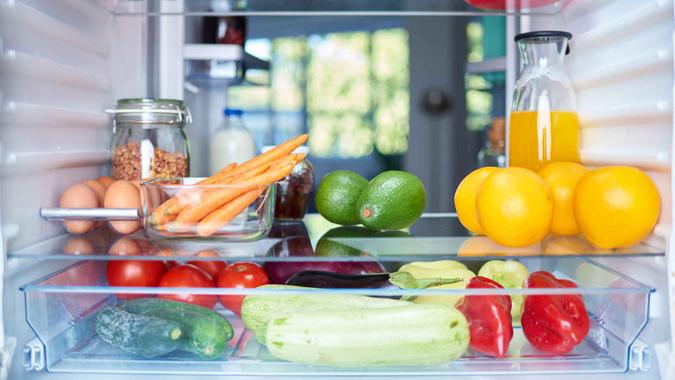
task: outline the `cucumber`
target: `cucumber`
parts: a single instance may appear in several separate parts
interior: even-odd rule
[[[127,352],[147,357],[153,357],[163,355],[176,350],[180,345],[181,329],[178,323],[160,318],[133,314],[128,312],[117,306],[105,307],[98,314],[96,320],[96,331],[99,337],[104,341]]]
[[[232,326],[222,315],[203,307],[186,303],[155,298],[141,298],[127,301],[121,304],[122,308],[129,312],[146,316],[159,317],[179,323],[183,331],[183,344],[182,348],[208,359],[221,357],[227,348],[227,341],[231,340],[234,334]]]
[[[268,326],[266,339],[269,352],[279,359],[314,365],[323,365],[345,367],[390,365],[439,365],[458,358],[469,348],[470,335],[466,318],[452,306],[430,304],[418,305],[410,305],[387,308],[296,313],[273,319]]]
[[[260,343],[265,344],[266,332],[269,321],[289,313],[331,310],[352,310],[370,308],[381,308],[408,305],[409,302],[397,300],[345,294],[322,294],[262,295],[249,295],[244,298],[241,310],[241,316],[244,323]],[[258,289],[315,289],[306,287],[282,285],[264,285]]]

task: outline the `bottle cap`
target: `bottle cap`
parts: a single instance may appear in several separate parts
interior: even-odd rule
[[[229,108],[225,108],[224,111],[224,115],[227,116],[241,116],[243,115],[243,111],[241,109]]]

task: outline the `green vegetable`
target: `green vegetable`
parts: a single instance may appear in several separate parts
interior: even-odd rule
[[[464,316],[453,307],[441,305],[407,305],[389,308],[371,309],[322,311],[294,313],[270,321],[267,332],[268,351],[274,356],[280,359],[303,363],[347,367],[385,365],[434,365],[446,363],[463,355],[469,345],[470,336],[467,322]]]
[[[391,307],[409,305],[409,302],[397,300],[345,294],[316,294],[299,294],[283,295],[279,294],[269,295],[247,295],[242,303],[241,317],[248,330],[252,332],[259,342],[265,345],[266,333],[269,321],[289,314],[331,310],[350,310]],[[264,285],[258,289],[314,289],[304,287],[283,285]]]
[[[127,312],[118,306],[111,306],[105,308],[98,313],[96,320],[96,331],[99,337],[104,341],[127,352],[147,357],[153,357],[163,355],[173,351],[180,346],[181,329],[178,323],[160,318],[149,316],[143,316]]]
[[[416,222],[425,210],[426,194],[424,186],[420,179],[412,174],[401,171],[385,171],[373,178],[361,193],[357,203],[358,216],[362,224],[368,228],[384,230],[396,230],[405,228]]]
[[[184,334],[182,341],[184,349],[209,359],[221,357],[227,348],[227,341],[231,340],[234,334],[232,326],[222,315],[203,307],[191,304],[155,298],[142,298],[124,302],[120,305],[126,311],[144,316],[161,318],[179,323]]]
[[[529,275],[528,269],[521,263],[515,260],[491,260],[484,264],[479,271],[478,275],[489,278],[497,282],[505,288],[519,289],[523,287],[523,284]],[[512,306],[511,313],[513,321],[519,321],[522,313],[523,295],[511,295]]]
[[[358,212],[356,208],[356,204],[362,191],[369,184],[366,179],[355,172],[343,170],[337,170],[330,173],[323,177],[317,189],[315,197],[315,201],[317,209],[322,216],[331,222],[343,225],[351,225],[359,223]]]

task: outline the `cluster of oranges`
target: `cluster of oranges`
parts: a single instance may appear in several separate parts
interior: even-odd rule
[[[550,233],[563,236],[575,236],[581,234],[596,247],[604,249],[627,247],[638,243],[649,235],[658,220],[660,211],[660,200],[658,190],[650,178],[638,169],[626,166],[609,166],[590,170],[579,164],[570,162],[554,162],[546,165],[537,173],[527,169],[515,167],[504,168],[486,167],[475,170],[463,179],[456,191],[454,201],[459,220],[468,230],[478,235],[485,235],[501,245],[512,247],[524,247],[542,240]]]

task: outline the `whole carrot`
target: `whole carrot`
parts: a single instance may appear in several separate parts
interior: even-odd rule
[[[261,195],[265,188],[257,188],[249,191],[239,196],[230,202],[225,204],[209,214],[197,225],[197,232],[199,236],[206,237],[212,235],[242,212]]]

